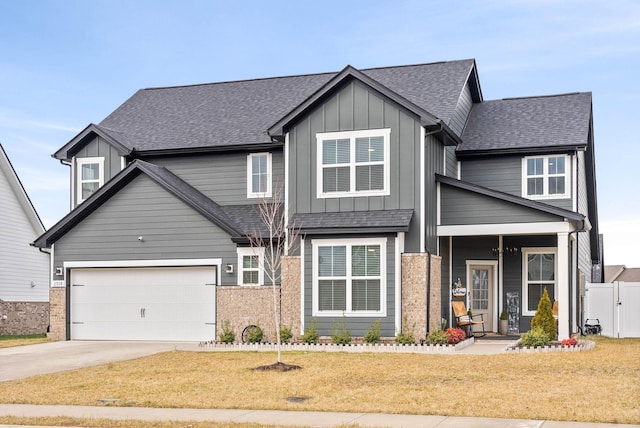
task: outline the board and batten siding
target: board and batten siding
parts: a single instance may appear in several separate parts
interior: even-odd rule
[[[466,159],[461,162],[461,179],[481,186],[511,194],[516,196],[523,197],[522,192],[522,156],[502,156],[498,157],[484,157],[476,159]],[[573,199],[571,197],[559,199],[544,199],[539,201],[562,209],[573,210]],[[573,156],[570,156],[571,162],[574,162]],[[572,171],[569,167],[568,171]]]
[[[105,141],[102,137],[98,136],[81,148],[74,156],[75,159],[82,158],[100,157],[104,158],[103,184],[107,182],[122,170],[122,162],[121,157],[117,150],[110,144]],[[78,176],[72,178],[72,184],[74,192],[78,185]]]
[[[155,158],[148,160],[156,165],[163,166],[220,205],[233,205],[254,204],[257,200],[253,198],[247,198],[247,157],[250,152],[236,152],[230,153],[201,154],[190,156],[182,156]],[[284,166],[282,148],[275,148],[271,151],[259,150],[254,153],[271,153],[272,163],[272,186],[282,185],[284,178]]]
[[[456,154],[456,146],[445,146],[445,168],[444,175],[454,178],[458,179],[458,162]]]
[[[288,182],[292,213],[313,213],[405,209],[414,209],[414,222],[421,215],[419,206],[420,198],[420,124],[413,115],[396,104],[372,91],[357,81],[352,81],[295,124],[289,131],[289,173]],[[317,198],[317,170],[318,166],[316,134],[324,132],[349,131],[369,129],[387,129],[391,129],[390,140],[390,171],[389,196],[367,196],[324,198]],[[419,237],[414,232],[418,230],[412,225],[411,232],[407,235],[405,243],[407,251],[418,251]]]
[[[395,337],[395,313],[396,309],[395,294],[395,235],[386,235],[387,242],[386,249],[386,317],[328,317],[324,316],[316,317],[312,316],[313,300],[313,265],[312,240],[317,238],[307,236],[304,242],[304,326],[306,330],[316,319],[318,333],[322,336],[331,336],[333,324],[345,321],[352,336],[363,336],[370,328],[373,323],[380,319],[381,323],[381,337]],[[330,243],[330,239],[323,235],[322,239]],[[371,236],[362,236],[366,238]]]
[[[425,146],[425,181],[424,185],[425,191],[425,238],[426,250],[433,254],[437,254],[437,191],[437,184],[434,178],[434,173],[443,174],[444,170],[443,159],[445,148],[441,142],[432,135],[426,137]],[[411,253],[411,250],[406,251]]]
[[[231,241],[228,234],[144,175],[140,175],[57,241],[55,245],[55,266],[62,266],[65,261],[145,260],[221,258],[223,264],[237,264],[236,246]],[[222,273],[222,285],[237,285],[236,275]],[[142,241],[137,240],[141,235]],[[53,278],[59,280],[63,277]]]
[[[467,122],[468,117],[472,107],[473,103],[471,91],[468,82],[464,87],[448,125],[450,129],[454,131],[459,136],[461,136]]]
[[[30,245],[44,230],[35,230],[23,205],[27,201],[21,201],[15,192],[21,190],[12,171],[0,169],[0,299],[9,302],[49,302],[49,256]],[[11,179],[14,185],[9,184]]]
[[[445,185],[441,185],[441,225],[503,224],[510,223],[529,223],[563,221],[560,217],[508,202]]]
[[[580,151],[575,158],[577,162],[577,196],[577,204],[578,212],[589,219],[588,202],[588,194],[586,173],[585,152]],[[592,262],[590,236],[590,232],[578,232],[578,262],[579,268],[586,277],[591,280],[591,272]]]

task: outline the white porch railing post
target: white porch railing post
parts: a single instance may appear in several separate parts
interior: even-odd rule
[[[568,246],[569,244],[567,232],[561,232],[557,234],[557,244],[558,258],[557,262],[558,312],[558,339],[561,340],[568,338],[570,334],[569,329],[569,309],[570,305],[569,298],[569,251]]]

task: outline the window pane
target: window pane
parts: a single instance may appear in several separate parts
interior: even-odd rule
[[[541,258],[541,273],[540,279],[546,281],[551,281],[555,280],[555,254],[543,254]]]
[[[82,175],[82,180],[99,180],[99,164],[97,163],[93,163],[89,164],[83,164],[82,166],[82,170],[81,177]]]
[[[243,269],[256,269],[259,267],[259,263],[258,256],[252,255],[250,256],[243,256]]]
[[[323,165],[328,165],[335,164],[337,159],[336,148],[336,140],[323,140],[322,145],[323,143],[323,159],[322,161]]]
[[[82,183],[82,199],[84,200],[86,199],[93,193],[98,189],[98,182],[84,182],[86,183]]]
[[[339,167],[335,168],[323,168],[323,192],[346,192],[350,191],[350,184],[349,167]]]
[[[333,247],[318,247],[318,269],[319,269],[318,273],[320,277],[342,276],[346,276],[346,246],[335,246]]]
[[[352,276],[380,276],[380,245],[361,245],[361,246],[352,246]]]
[[[565,158],[563,157],[550,157],[548,161],[548,170],[549,174],[564,174],[565,172]]]
[[[384,186],[384,165],[371,165],[369,166],[356,166],[356,191],[377,190],[382,190]]]
[[[380,311],[380,280],[352,280],[352,309],[355,311]]]
[[[528,176],[537,175],[541,175],[543,174],[543,170],[544,158],[530,158],[528,159],[527,160],[527,174]]]
[[[564,177],[550,177],[549,180],[549,194],[564,194],[565,192],[565,181]]]
[[[542,195],[543,193],[543,178],[528,178],[527,181],[527,195]]]
[[[318,285],[319,287],[319,311],[339,310],[342,311],[346,310],[346,280],[321,280]]]
[[[257,271],[243,271],[243,284],[258,284],[258,276],[259,276]]]
[[[368,137],[356,138],[356,162],[382,162],[384,159],[384,137],[380,136],[375,137]]]
[[[267,155],[253,155],[251,159],[252,161],[252,193],[264,193],[267,191],[268,171],[268,159]]]
[[[554,284],[541,284],[533,283],[528,285],[528,299],[527,310],[532,312],[536,311],[540,300],[543,294],[544,287],[545,289],[546,287],[548,295],[553,300],[554,292]]]

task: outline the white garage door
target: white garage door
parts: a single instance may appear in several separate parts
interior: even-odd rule
[[[80,340],[148,340],[171,341],[200,341],[215,339],[215,292],[216,274],[215,267],[173,267],[169,268],[117,268],[73,269],[71,273],[71,339]]]

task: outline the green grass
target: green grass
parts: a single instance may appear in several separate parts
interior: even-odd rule
[[[40,333],[42,334],[21,335],[0,335],[0,341],[20,340],[23,339],[34,339],[47,338],[46,333]]]
[[[11,347],[28,345],[40,343],[48,342],[49,340],[44,332],[43,334],[23,335],[10,335],[0,336],[0,348],[7,348]]]

